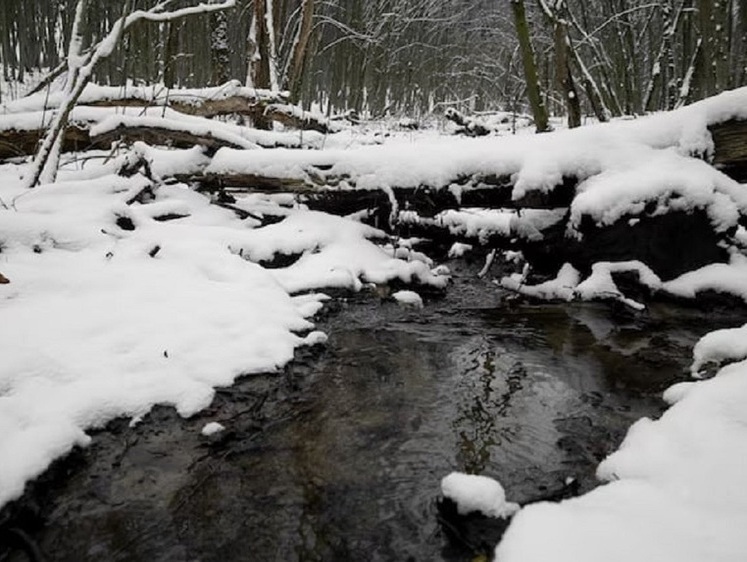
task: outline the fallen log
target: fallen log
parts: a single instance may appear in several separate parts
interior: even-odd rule
[[[546,191],[529,191],[521,199],[512,199],[513,181],[510,175],[471,174],[456,178],[443,186],[396,186],[389,189],[360,189],[356,187],[356,179],[349,175],[341,175],[331,172],[332,165],[310,164],[296,177],[278,177],[247,173],[228,172],[220,173],[208,172],[196,175],[176,175],[176,180],[196,185],[199,190],[209,192],[229,189],[234,193],[265,191],[288,192],[303,194],[305,203],[321,209],[325,205],[332,209],[344,209],[349,214],[372,206],[391,205],[391,192],[400,210],[411,210],[422,216],[431,217],[446,209],[456,209],[461,207],[554,209],[568,207],[575,193],[578,178],[566,177],[554,189]]]
[[[35,153],[39,142],[45,133],[44,129],[21,130],[17,129],[0,130],[0,160],[11,158],[31,156]],[[87,127],[77,124],[71,124],[64,131],[62,148],[63,152],[81,151],[93,148],[102,148],[93,145]]]
[[[89,131],[91,145],[97,147],[107,147],[116,141],[132,142],[139,141],[152,145],[166,146],[174,148],[190,148],[197,145],[205,147],[209,154],[213,154],[220,148],[232,148],[241,149],[258,148],[255,144],[245,140],[235,135],[222,134],[218,131],[207,130],[197,131],[188,128],[177,128],[174,123],[169,123],[165,119],[161,125],[156,121],[147,124],[139,125],[136,120],[133,124],[120,123],[115,126],[101,129],[97,126]]]
[[[709,127],[714,144],[713,164],[722,171],[734,179],[741,182],[747,181],[747,121],[733,119]]]
[[[286,104],[277,104],[273,103],[266,106],[264,113],[265,116],[286,126],[298,129],[307,130],[313,130],[325,134],[333,132],[333,127],[329,120],[320,115],[305,111],[301,108],[297,106]]]
[[[454,108],[447,108],[443,116],[448,120],[454,123],[460,127],[457,131],[458,134],[464,134],[468,136],[485,136],[490,134],[491,130],[479,121],[473,118],[469,118]]]
[[[79,106],[107,107],[167,107],[188,115],[207,117],[230,114],[253,115],[264,110],[267,105],[287,103],[287,93],[244,87],[236,80],[217,87],[196,89],[168,89],[163,87],[107,86],[89,84],[77,102]],[[6,104],[4,111],[13,114],[54,109],[59,107],[63,99],[62,92],[54,92],[48,95],[44,91]]]
[[[153,145],[169,146],[175,148],[190,148],[197,145],[205,147],[209,153],[225,147],[244,149],[249,148],[246,143],[210,133],[199,134],[186,129],[178,130],[166,127],[150,126],[129,126],[121,125],[97,134],[92,134],[90,127],[85,124],[77,123],[70,125],[64,130],[62,152],[75,152],[95,149],[106,150],[110,148],[112,142],[120,140],[127,142],[141,141]],[[29,156],[34,154],[45,131],[41,129],[25,130],[10,129],[0,132],[0,160],[11,158]]]

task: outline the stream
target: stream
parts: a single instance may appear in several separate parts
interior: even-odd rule
[[[642,416],[658,416],[665,409],[659,393],[671,383],[685,379],[693,345],[705,332],[737,323],[730,314],[716,315],[668,304],[654,304],[643,314],[599,304],[529,304],[513,300],[494,285],[475,276],[480,264],[454,263],[454,283],[443,298],[427,300],[424,310],[406,308],[372,293],[343,296],[329,302],[317,325],[330,336],[324,349],[304,349],[282,373],[244,377],[231,387],[219,390],[210,409],[184,421],[171,408],[157,407],[135,427],[120,419],[93,433],[93,445],[56,462],[0,519],[27,537],[49,561],[121,561],[472,560],[482,553],[450,540],[438,520],[436,503],[442,477],[455,470],[487,475],[501,480],[511,501],[527,502],[560,489],[568,476],[576,478],[583,493],[595,486],[595,465],[618,447],[629,425]],[[0,560],[27,560],[26,553],[0,545]],[[210,420],[224,424],[226,431],[206,438],[199,431]]]

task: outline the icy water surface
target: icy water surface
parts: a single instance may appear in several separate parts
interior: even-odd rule
[[[159,408],[133,429],[122,419],[94,435],[93,445],[60,462],[4,517],[6,525],[18,528],[46,559],[65,561],[109,560],[114,561],[472,560],[479,551],[450,543],[437,520],[436,501],[441,477],[455,470],[491,475],[504,483],[510,499],[523,502],[557,491],[567,476],[577,477],[584,491],[595,485],[593,474],[598,461],[618,446],[629,424],[642,416],[656,416],[664,409],[658,392],[685,374],[692,344],[705,332],[730,323],[729,319],[705,318],[703,313],[660,306],[639,317],[600,305],[511,305],[493,285],[474,279],[474,272],[457,278],[445,299],[430,302],[419,312],[370,295],[333,303],[320,325],[331,337],[324,352],[305,352],[282,374],[250,377],[219,393],[213,406],[197,418],[182,421],[170,408]],[[228,430],[209,439],[199,434],[207,421],[220,421]],[[24,553],[0,548],[0,560],[25,560]]]

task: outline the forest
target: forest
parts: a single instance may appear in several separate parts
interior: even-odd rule
[[[400,0],[271,0],[264,2],[239,0],[231,10],[164,23],[142,22],[124,36],[115,53],[96,68],[95,82],[103,84],[162,84],[168,88],[218,85],[234,79],[257,87],[292,91],[294,101],[330,114],[353,110],[376,116],[388,113],[417,117],[450,107],[465,111],[506,110],[528,111],[527,84],[519,35],[528,34],[533,52],[536,79],[550,114],[566,114],[569,91],[577,92],[581,114],[605,118],[671,109],[744,84],[746,75],[747,9],[739,0],[550,0],[534,1]],[[33,80],[63,63],[72,28],[75,0],[35,0],[33,11],[24,0],[4,0],[0,13],[0,55],[5,83],[36,85]],[[124,11],[153,7],[150,1],[91,0],[86,19],[85,35],[92,45],[102,38]],[[517,34],[515,10],[520,7],[527,25]],[[188,3],[181,0],[169,4],[176,7]]]
[[[266,561],[431,560],[447,562],[739,562],[747,558],[747,407],[747,3],[734,0],[0,0],[0,561]]]

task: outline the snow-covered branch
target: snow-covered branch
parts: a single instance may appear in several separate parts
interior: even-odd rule
[[[137,22],[145,20],[157,22],[165,22],[198,14],[213,12],[234,7],[236,0],[224,0],[220,2],[207,4],[201,3],[197,5],[168,12],[163,11],[169,2],[163,2],[148,11],[139,10],[123,16],[114,23],[110,32],[86,58],[82,57],[82,40],[80,32],[88,0],[79,0],[76,9],[76,15],[73,27],[73,35],[68,52],[68,82],[66,86],[64,100],[40,146],[26,181],[27,187],[33,187],[42,182],[53,182],[56,177],[62,135],[68,120],[69,115],[91,78],[94,69],[99,61],[111,55],[124,32]]]

